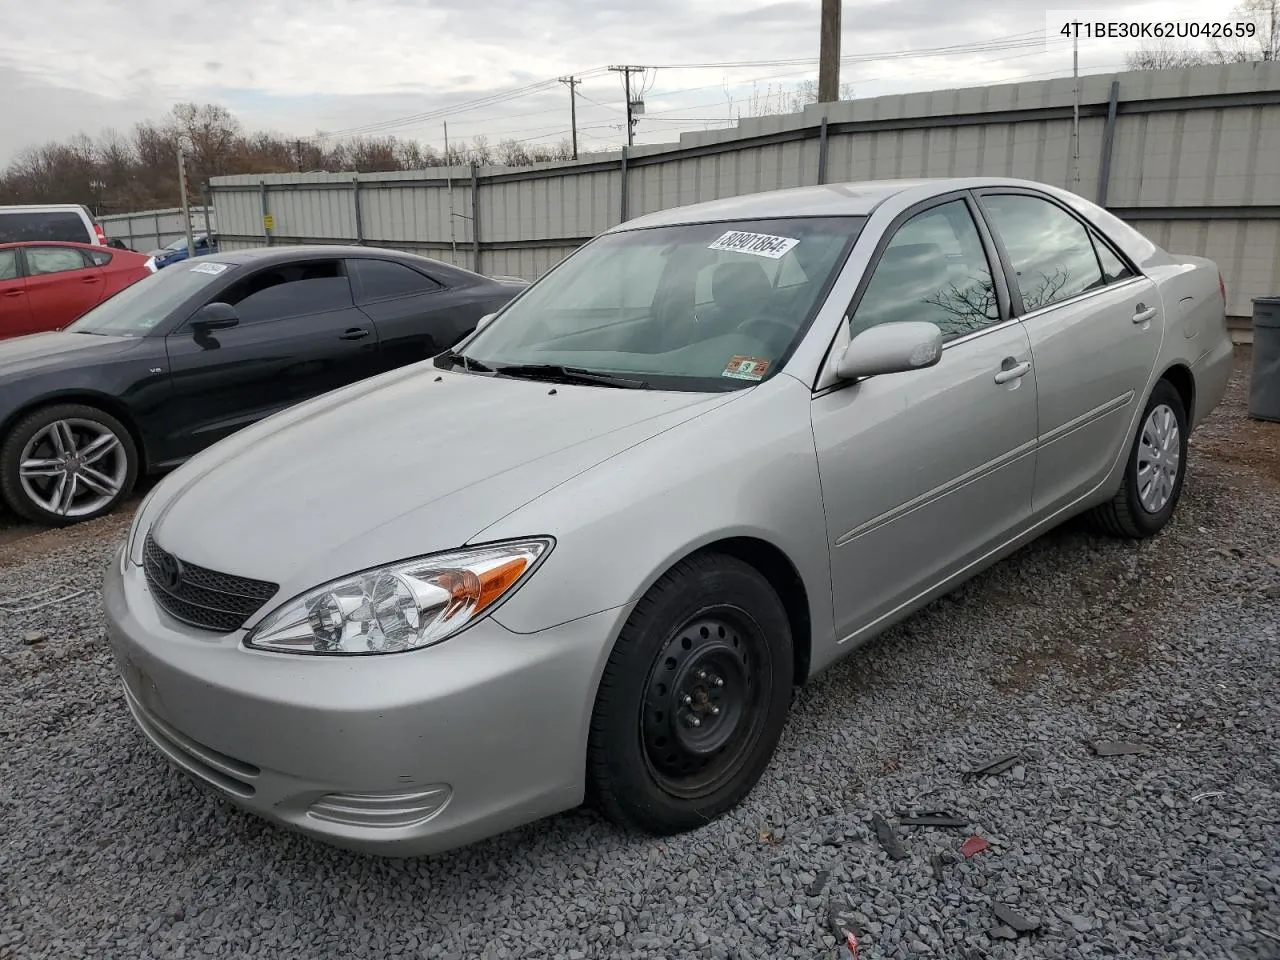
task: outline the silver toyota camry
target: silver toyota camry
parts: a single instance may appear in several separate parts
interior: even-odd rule
[[[129,707],[144,735],[172,763],[244,809],[342,847],[397,856],[444,851],[590,800],[619,825],[659,835],[698,827],[742,801],[770,762],[795,688],[887,627],[1064,520],[1085,511],[1114,536],[1150,538],[1170,521],[1183,486],[1189,433],[1222,398],[1232,362],[1221,276],[1211,261],[1169,254],[1102,209],[1058,188],[1010,179],[856,182],[743,196],[633,219],[588,243],[445,355],[336,391],[260,422],[201,453],[158,485],[143,505],[104,583],[108,630]]]

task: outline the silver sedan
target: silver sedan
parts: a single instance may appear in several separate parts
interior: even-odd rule
[[[659,835],[695,828],[740,803],[770,763],[796,687],[902,618],[1071,516],[1086,512],[1115,536],[1149,538],[1169,523],[1183,486],[1189,433],[1221,399],[1232,366],[1221,275],[1209,260],[1168,254],[1107,212],[1066,191],[1018,180],[967,179],[848,183],[725,199],[636,218],[589,242],[445,355],[327,394],[246,429],[197,456],[154,488],[105,580],[108,629],[129,707],[146,737],[170,762],[245,809],[339,846],[397,856],[442,851],[591,800],[619,825]]]

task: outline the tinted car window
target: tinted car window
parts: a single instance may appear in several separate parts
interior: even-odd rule
[[[29,276],[38,276],[85,269],[86,264],[81,252],[73,248],[51,247],[27,247],[25,251]]]
[[[349,282],[342,270],[340,261],[332,260],[314,263],[292,264],[274,267],[255,274],[233,287],[220,299],[237,307],[241,323],[245,325],[329,311],[353,305]]]
[[[68,211],[46,212],[0,212],[0,243],[31,241],[75,242],[88,243],[93,241],[83,219],[75,213]]]
[[[354,266],[362,288],[362,298],[367,301],[395,298],[430,292],[439,289],[441,285],[424,275],[408,267],[391,261],[358,259],[350,261]]]
[[[928,321],[937,324],[947,339],[955,339],[1001,319],[990,267],[977,227],[964,200],[956,200],[925,211],[903,223],[885,249],[851,319],[851,335],[880,323],[902,321]]]
[[[96,266],[104,266],[110,263],[112,258],[112,254],[99,250],[93,250],[86,253]]]
[[[1103,276],[1107,283],[1113,283],[1134,276],[1134,271],[1125,263],[1104,243],[1095,236],[1094,243],[1102,269]]]
[[[160,271],[126,287],[97,306],[66,328],[70,332],[133,337],[144,336],[168,317],[185,302],[194,298],[207,286],[218,283],[231,271],[242,269],[231,265],[205,261],[197,268],[183,264]]]
[[[0,250],[0,281],[16,279],[18,275],[17,262],[17,251],[13,249],[7,250]]]
[[[1084,225],[1061,208],[1045,200],[1025,195],[995,195],[982,198],[993,225],[1002,238],[1011,260],[1026,311],[1032,311],[1079,294],[1104,284],[1090,236]]]

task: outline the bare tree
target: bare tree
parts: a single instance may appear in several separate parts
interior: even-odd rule
[[[1211,39],[1207,48],[1198,48],[1166,41],[1141,48],[1126,56],[1126,66],[1132,70],[1180,69],[1194,66],[1280,60],[1280,0],[1243,0],[1234,9],[1228,20],[1235,24],[1252,24],[1253,36]]]

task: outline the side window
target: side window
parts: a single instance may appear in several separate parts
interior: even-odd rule
[[[105,266],[111,262],[112,254],[99,250],[93,250],[86,253],[96,266]]]
[[[994,228],[1001,236],[1015,272],[1025,311],[1033,311],[1101,286],[1104,282],[1091,238],[1085,226],[1064,210],[1049,201],[1026,195],[984,195],[982,202],[988,212]]]
[[[73,248],[61,247],[27,247],[25,250],[29,276],[37,276],[86,269],[86,262],[80,251]]]
[[[18,279],[17,249],[8,249],[6,250],[0,250],[0,281]]]
[[[989,262],[979,233],[965,201],[957,199],[929,209],[909,219],[895,233],[880,258],[851,319],[852,336],[874,325],[899,321],[929,321],[937,324],[948,341],[970,333],[1001,320]]]
[[[330,311],[353,305],[349,282],[338,259],[308,263],[295,263],[270,268],[240,281],[217,299],[236,306],[242,325],[247,325]]]
[[[1094,235],[1093,240],[1102,270],[1103,277],[1108,284],[1134,276],[1134,271],[1125,263],[1098,237]]]
[[[347,262],[353,265],[362,289],[362,302],[390,299],[433,292],[441,288],[440,284],[428,277],[404,265],[390,261],[370,259],[356,259]]]

